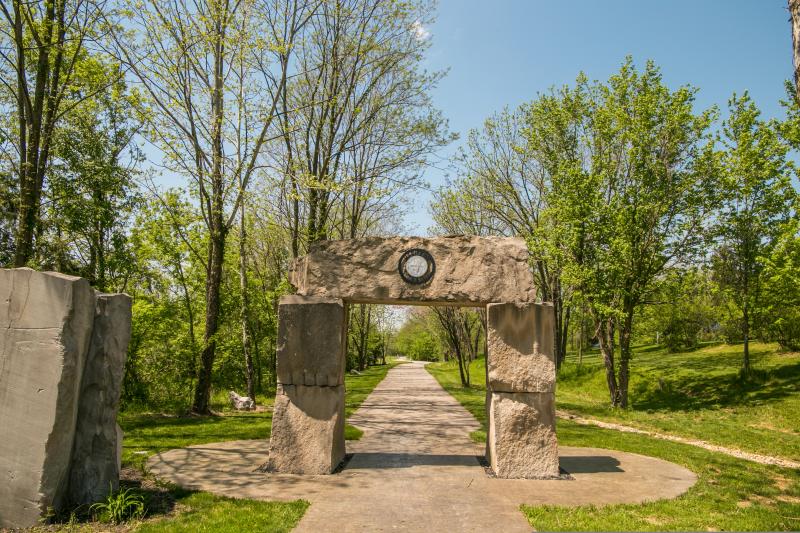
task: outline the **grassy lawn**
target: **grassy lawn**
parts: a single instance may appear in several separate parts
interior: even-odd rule
[[[598,353],[584,355],[583,364],[579,365],[574,354],[569,357],[558,376],[557,405],[561,409],[599,419],[618,422],[645,429],[702,439],[717,444],[763,454],[800,460],[800,353],[779,353],[777,345],[756,343],[751,346],[753,376],[746,381],[739,377],[742,349],[740,345],[711,345],[691,352],[671,354],[658,347],[643,347],[636,351],[632,366],[631,387],[631,407],[626,410],[610,409],[604,369]]]
[[[761,465],[686,445],[558,420],[559,443],[563,445],[610,448],[662,458],[686,466],[698,475],[698,483],[678,499],[636,505],[584,506],[569,508],[550,506],[523,506],[522,510],[533,528],[542,530],[800,530],[800,473],[794,470]],[[433,376],[485,426],[483,360],[472,363],[472,387],[462,388],[459,381],[457,366],[451,363],[437,363],[427,367]],[[564,389],[574,391],[563,395],[573,402],[570,410],[579,411],[580,405],[575,398],[580,398],[579,384],[558,382],[559,407]],[[761,406],[772,413],[771,402],[780,402],[784,405],[798,405],[788,396],[779,395],[771,399],[760,397]],[[712,440],[714,428],[697,429],[705,440]],[[679,426],[681,420],[691,420],[683,410],[677,409],[675,427]],[[591,388],[587,396],[592,398],[600,392]],[[757,368],[764,370],[763,358],[756,363]],[[717,372],[709,372],[709,379],[714,380]],[[740,406],[752,409],[751,414],[758,412],[754,406]],[[643,360],[638,356],[635,365],[639,365]],[[641,412],[642,419],[646,421],[647,413]],[[669,409],[664,408],[664,416],[668,417]],[[770,357],[780,360],[782,356],[776,355]],[[731,445],[740,444],[733,438]],[[592,415],[594,411],[580,411]],[[791,417],[791,412],[780,417]]]
[[[267,407],[263,412],[236,412],[228,409],[224,394],[220,393],[214,397],[213,408],[220,414],[213,416],[179,416],[156,413],[120,413],[118,421],[125,434],[123,450],[123,467],[143,471],[148,457],[156,453],[171,449],[213,442],[250,439],[269,439],[272,415],[272,398],[258,397],[259,405]],[[176,514],[145,520],[136,531],[246,531],[251,530],[274,531],[289,531],[296,525],[308,506],[308,502],[300,501],[286,503],[228,499],[207,493],[186,491],[176,487],[168,487],[169,494],[165,496],[176,510]],[[396,362],[385,365],[371,367],[359,375],[351,374],[346,375],[346,415],[352,414]],[[345,432],[348,439],[359,439],[363,432],[359,429],[348,425]]]
[[[198,532],[235,533],[250,531],[289,532],[298,524],[309,504],[303,500],[286,503],[280,502],[266,502],[227,498],[203,492],[195,492],[181,499],[181,505],[187,509],[174,517],[145,522],[135,530],[139,533],[194,533]]]

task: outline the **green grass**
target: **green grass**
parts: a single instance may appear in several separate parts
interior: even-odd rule
[[[800,530],[800,471],[761,465],[691,446],[638,435],[579,425],[569,421],[558,420],[558,436],[560,445],[598,447],[625,451],[657,457],[683,465],[698,474],[698,482],[687,493],[676,499],[643,504],[567,507],[549,506],[521,506],[533,529],[541,530],[644,530]],[[459,383],[457,366],[451,363],[439,363],[426,366],[431,374],[485,426],[483,360],[472,362],[472,387],[462,388]],[[793,399],[782,396],[770,400],[763,398],[760,405],[769,410],[771,402],[788,402],[792,406]],[[566,387],[560,381],[557,398]],[[679,410],[676,417],[686,416]],[[712,371],[710,380],[717,373]]]
[[[189,494],[178,499],[178,504],[185,509],[174,518],[167,518],[143,523],[136,531],[140,533],[194,533],[203,532],[226,533],[236,533],[249,531],[289,532],[296,526],[308,507],[308,502],[301,500],[286,503],[282,502],[267,502],[227,498],[207,493],[198,492]]]
[[[254,412],[233,411],[227,406],[226,393],[217,393],[211,404],[218,414],[213,416],[180,416],[158,413],[122,412],[117,419],[125,434],[123,445],[123,466],[136,468],[144,472],[148,456],[171,449],[213,442],[253,439],[269,439],[272,417],[272,398],[258,397],[259,405],[267,407],[266,411]],[[145,521],[137,531],[264,531],[290,531],[308,507],[308,502],[263,502],[223,498],[207,493],[185,491],[175,487],[170,491],[181,512],[175,516]],[[348,374],[345,379],[345,392],[346,416],[350,416],[397,362],[371,367],[359,374]],[[363,436],[363,431],[348,424],[345,428],[345,438],[355,440]]]
[[[259,404],[269,409],[261,412],[232,411],[224,404],[213,404],[220,414],[213,416],[180,416],[157,413],[120,413],[118,421],[124,432],[123,465],[142,468],[150,455],[171,449],[213,442],[253,439],[269,439],[272,416],[272,398],[259,398]],[[355,411],[396,362],[387,365],[370,367],[359,375],[348,374],[345,379],[346,387],[345,404],[348,417]],[[348,440],[357,440],[364,432],[348,424],[345,428],[345,435]]]
[[[610,409],[604,369],[599,353],[584,355],[583,365],[578,365],[575,355],[570,355],[558,375],[557,406],[561,409],[598,419],[617,422],[644,429],[701,439],[717,444],[763,454],[800,460],[800,353],[779,353],[777,345],[754,343],[751,348],[753,371],[751,378],[742,380],[740,373],[742,345],[711,345],[691,352],[672,354],[659,347],[639,347],[631,364],[630,409]]]

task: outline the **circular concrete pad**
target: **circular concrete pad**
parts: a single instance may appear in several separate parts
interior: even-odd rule
[[[574,505],[632,503],[675,497],[690,489],[697,477],[689,470],[667,461],[630,453],[594,448],[559,447],[562,468],[573,476],[573,480],[510,480],[489,477],[478,461],[484,448],[470,441],[468,433],[480,427],[473,417],[436,383],[421,364],[410,363],[393,368],[349,421],[366,432],[362,440],[348,443],[348,452],[355,454],[340,473],[328,476],[303,476],[260,473],[257,468],[267,460],[267,440],[222,442],[172,450],[151,457],[148,463],[151,473],[190,489],[203,490],[234,497],[285,501],[304,498],[312,503],[296,531],[531,531],[519,508],[520,504]]]

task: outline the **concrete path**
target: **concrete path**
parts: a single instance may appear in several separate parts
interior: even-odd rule
[[[348,421],[366,432],[360,441],[348,442],[348,453],[355,454],[341,473],[329,476],[303,476],[264,474],[255,469],[266,460],[267,441],[239,441],[203,445],[169,451],[152,457],[148,464],[154,474],[189,488],[239,497],[272,500],[306,499],[312,504],[296,530],[304,532],[336,531],[490,531],[523,532],[532,530],[518,508],[522,503],[565,505],[631,503],[679,496],[697,481],[693,473],[675,464],[635,454],[592,448],[560,448],[561,466],[572,474],[575,480],[509,480],[489,478],[476,459],[484,450],[469,439],[470,432],[480,428],[478,422],[453,398],[445,392],[420,363],[413,362],[393,368]]]

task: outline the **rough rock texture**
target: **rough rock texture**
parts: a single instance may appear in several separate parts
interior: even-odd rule
[[[555,430],[554,393],[513,393],[493,392],[490,399],[489,412],[489,425],[487,433],[487,449],[492,470],[499,478],[520,478],[535,479],[556,478],[559,474],[558,448]]]
[[[118,489],[119,473],[117,450],[119,444],[116,420],[128,346],[131,334],[131,298],[125,294],[98,294],[95,303],[95,313],[91,341],[81,384],[78,418],[72,456],[69,492],[69,501],[74,504],[88,504],[105,499],[109,491]]]
[[[85,279],[53,273],[42,273],[27,269],[0,270],[0,328],[4,329],[0,345],[0,426],[2,433],[0,440],[0,527],[26,527],[36,525],[40,516],[50,508],[58,509],[66,497],[79,401],[80,386],[94,319],[94,291]]]
[[[331,474],[343,459],[345,454],[344,426],[345,422],[344,397],[344,386],[327,387],[296,385],[279,385],[274,404],[269,457],[267,469],[273,472],[297,474]]]
[[[277,377],[279,383],[297,385],[337,386],[344,384],[345,359],[344,355],[345,309],[341,300],[289,295],[281,297],[279,305],[277,352]]]
[[[252,398],[246,396],[242,396],[238,395],[235,391],[229,391],[229,398],[231,402],[232,407],[237,410],[255,410],[255,403]]]
[[[551,304],[520,303],[503,303],[487,305],[487,343],[489,356],[487,360],[489,388],[495,392],[554,392],[556,379],[553,336],[553,309]]]
[[[527,302],[536,300],[533,278],[528,262],[529,256],[525,241],[520,238],[453,236],[434,238],[407,237],[371,238],[320,242],[312,247],[308,255],[294,261],[290,274],[290,280],[300,295],[340,298],[347,302],[364,303],[420,303],[446,305],[481,306],[494,302]],[[435,275],[427,284],[413,285],[403,281],[398,272],[398,262],[403,252],[412,248],[426,249],[433,257],[436,265]]]

